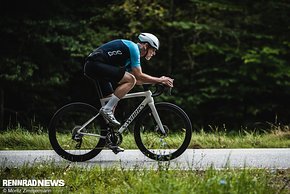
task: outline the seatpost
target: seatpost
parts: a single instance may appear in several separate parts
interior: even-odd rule
[[[98,81],[94,80],[95,86],[96,86],[97,92],[99,99],[103,99],[103,95],[100,85]]]

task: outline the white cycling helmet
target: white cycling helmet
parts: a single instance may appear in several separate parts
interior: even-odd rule
[[[159,42],[158,38],[154,35],[150,33],[141,33],[138,37],[141,42],[145,42],[151,44],[149,45],[158,50],[159,48],[160,43]]]

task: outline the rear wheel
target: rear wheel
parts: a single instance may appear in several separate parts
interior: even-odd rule
[[[95,134],[99,136],[95,136],[79,134],[77,132],[81,127],[85,123],[93,117],[98,114],[98,110],[92,106],[88,104],[82,103],[71,103],[61,108],[56,112],[51,121],[49,129],[49,137],[52,147],[56,152],[57,154],[66,159],[72,161],[85,161],[90,159],[96,156],[104,147],[106,142],[104,137],[106,137],[107,131],[103,126],[105,126],[102,116],[99,116],[81,131],[85,133]]]
[[[170,103],[161,102],[155,104],[157,111],[163,125],[163,127],[166,133],[163,134],[157,124],[153,116],[151,109],[148,107],[139,115],[135,125],[134,134],[135,140],[138,147],[144,155],[152,159],[160,161],[165,161],[173,159],[181,155],[187,148],[190,142],[192,133],[192,129],[190,120],[186,114],[182,109],[175,105]]]

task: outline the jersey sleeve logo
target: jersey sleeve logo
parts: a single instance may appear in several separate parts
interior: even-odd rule
[[[115,50],[117,51],[109,51],[108,54],[110,57],[114,55],[122,55],[122,52],[119,50]]]

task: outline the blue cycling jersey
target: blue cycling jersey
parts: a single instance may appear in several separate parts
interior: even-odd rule
[[[121,66],[125,66],[126,67],[126,71],[132,71],[132,68],[141,66],[140,61],[140,52],[139,48],[137,44],[131,41],[122,39],[117,39],[104,44],[97,49],[98,51],[98,49],[102,50],[103,55],[105,55],[106,62],[111,65]]]

